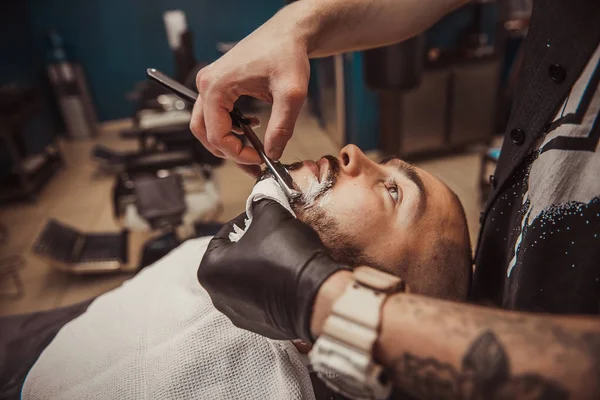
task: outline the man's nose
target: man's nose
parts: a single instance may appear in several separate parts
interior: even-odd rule
[[[365,168],[369,168],[367,167],[374,162],[368,159],[362,151],[356,146],[350,144],[341,149],[340,154],[341,166],[342,172],[350,176],[356,176],[364,172]]]

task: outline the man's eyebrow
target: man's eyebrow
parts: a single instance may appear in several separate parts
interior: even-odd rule
[[[379,163],[382,165],[393,164],[393,166],[397,167],[400,172],[406,176],[412,182],[417,186],[421,198],[420,201],[420,207],[424,206],[426,196],[426,192],[425,187],[423,181],[414,167],[402,160],[397,157],[389,157],[384,159]]]

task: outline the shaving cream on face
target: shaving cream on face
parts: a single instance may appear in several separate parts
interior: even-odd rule
[[[323,182],[319,182],[315,176],[309,176],[305,178],[308,180],[308,184],[307,188],[303,191],[301,199],[301,203],[303,204],[303,208],[307,209],[308,208],[313,207],[316,201],[319,196],[323,195],[319,202],[319,206],[326,204],[329,199],[330,190],[333,184],[333,182],[329,179],[324,179]]]
[[[319,207],[323,207],[324,206],[328,203],[330,199],[331,191],[329,190],[320,198],[319,203]]]

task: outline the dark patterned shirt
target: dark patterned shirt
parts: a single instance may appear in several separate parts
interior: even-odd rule
[[[540,312],[597,314],[600,310],[600,87],[600,1],[535,1],[531,27],[526,45],[526,56],[507,133],[496,173],[496,189],[482,217],[483,223],[476,258],[476,269],[472,293],[474,301],[490,301],[505,308]]]

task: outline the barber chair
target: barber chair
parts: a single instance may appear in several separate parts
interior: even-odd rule
[[[129,240],[130,232],[127,228],[119,232],[107,233],[85,233],[55,220],[50,220],[34,244],[32,252],[46,261],[53,267],[72,274],[95,274],[116,272],[135,269],[129,264]],[[142,249],[140,268],[147,266],[165,255],[182,242],[175,231],[181,225],[186,208],[182,179],[180,175],[171,175],[164,178],[144,177],[135,181],[133,188],[136,208],[140,216],[149,224],[152,229],[162,233],[146,242]]]
[[[223,160],[213,155],[194,137],[189,128],[190,111],[166,111],[162,112],[147,110],[141,110],[136,114],[134,127],[120,132],[120,137],[125,140],[136,140],[138,144],[138,151],[119,152],[101,145],[95,146],[91,154],[92,158],[98,162],[98,170],[103,173],[113,174],[133,169],[140,170],[143,165],[149,172],[187,166],[194,164],[216,166],[222,164]],[[182,155],[187,152],[187,156]]]
[[[75,274],[87,274],[113,272],[121,270],[128,261],[128,231],[113,233],[98,233],[90,234],[81,232],[71,227],[52,219],[47,224],[33,246],[33,252],[46,261],[53,267],[63,271]]]
[[[136,207],[141,217],[148,222],[152,230],[158,230],[164,233],[145,243],[142,253],[141,267],[149,265],[161,258],[181,243],[176,233],[175,228],[183,223],[183,215],[187,209],[184,200],[183,184],[178,174],[161,180],[161,185],[156,185],[153,178],[143,178],[135,181],[135,189],[137,193]]]
[[[142,153],[127,151],[117,151],[101,145],[97,145],[92,151],[92,157],[98,161],[98,167],[101,172],[110,174],[143,172],[148,173],[155,173],[162,170],[168,170],[180,167],[192,166],[197,162],[189,151],[156,152],[148,153]]]
[[[116,176],[112,191],[113,214],[115,218],[121,222],[123,226],[135,231],[149,231],[154,229],[141,214],[138,208],[138,196],[137,182],[142,179],[161,177],[177,174],[182,178],[185,202],[187,209],[184,215],[184,228],[189,231],[194,231],[194,225],[199,221],[214,220],[220,212],[222,207],[219,192],[213,178],[211,165],[197,165],[193,163],[188,152],[168,152],[135,157],[135,162],[127,165],[126,169]],[[188,159],[187,166],[182,162]]]
[[[210,153],[193,135],[189,129],[189,124],[191,117],[191,108],[179,98],[153,82],[148,81],[137,84],[134,92],[130,93],[129,98],[136,103],[136,111],[133,118],[134,127],[121,132],[120,137],[127,140],[138,140],[139,150],[137,154],[158,151],[171,151],[186,150],[191,152],[197,164],[216,166],[222,164],[223,160]],[[196,90],[196,74],[207,64],[197,61],[194,55],[193,37],[189,29],[181,32],[178,46],[174,49],[176,79],[192,90]],[[236,101],[236,106],[247,110],[252,108],[251,99],[245,97]],[[239,135],[240,140],[245,140],[245,136]],[[134,153],[129,153],[129,159],[133,158]]]
[[[161,126],[143,129],[141,128],[134,128],[122,131],[120,137],[127,140],[138,140],[139,152],[144,153],[176,151],[189,151],[197,164],[201,164],[215,166],[221,165],[223,160],[215,156],[204,147],[191,132],[189,128],[189,118],[184,124],[174,125],[165,127]]]
[[[39,192],[54,175],[63,164],[63,159],[55,140],[54,135],[47,130],[46,112],[43,99],[39,88],[12,83],[0,87],[0,202],[7,202],[23,199],[35,201]],[[31,146],[32,133],[35,133],[35,146]]]
[[[23,268],[24,264],[24,260],[19,256],[9,256],[7,257],[0,258],[0,282],[4,282],[6,280],[11,280],[13,283],[14,290],[0,292],[0,300],[8,299],[13,300],[22,298],[24,294],[24,285],[19,273],[19,270]]]
[[[166,126],[159,126],[151,128],[144,128],[138,127],[122,130],[119,135],[124,140],[138,140],[138,147],[140,152],[149,152],[155,150],[161,146],[167,146],[173,140],[184,140],[186,139],[191,142],[191,139],[195,139],[189,129],[189,118],[183,123]]]

